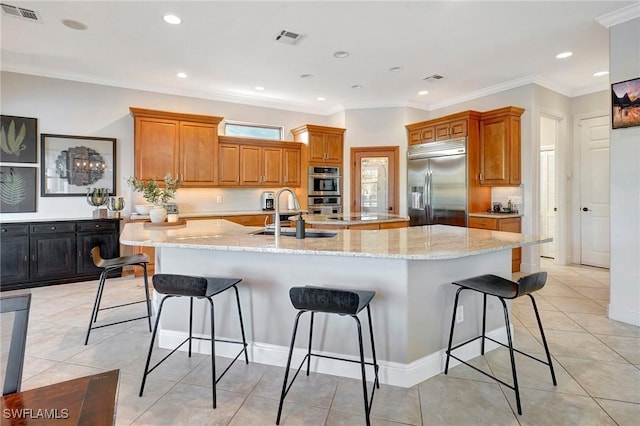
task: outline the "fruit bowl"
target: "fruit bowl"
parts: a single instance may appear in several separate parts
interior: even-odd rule
[[[149,215],[149,213],[151,209],[153,206],[152,204],[136,204],[135,206],[135,210],[138,214],[143,215]]]

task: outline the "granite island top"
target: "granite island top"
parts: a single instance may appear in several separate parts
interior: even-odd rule
[[[409,220],[408,217],[399,215],[383,213],[367,213],[357,212],[359,213],[343,214],[332,214],[328,215],[316,214],[309,214],[303,215],[303,219],[308,223],[312,225],[355,225],[369,223],[405,222]],[[295,220],[298,216],[291,216],[289,220]]]
[[[276,212],[273,210],[235,210],[231,211],[212,211],[190,212],[179,212],[178,215],[181,218],[213,218],[227,216],[265,215],[272,215]],[[135,212],[130,215],[130,220],[140,220],[149,219],[149,215],[141,215]],[[307,210],[282,210],[279,214],[292,214],[307,213]]]
[[[458,258],[552,241],[550,238],[514,233],[440,225],[378,230],[335,230],[334,237],[296,239],[290,236],[256,235],[251,233],[262,229],[258,227],[246,227],[223,219],[190,221],[178,226],[149,227],[141,223],[126,223],[119,240],[123,245],[140,246],[185,248],[220,251],[238,251],[304,255],[324,255],[348,257],[364,257],[417,260],[444,259]]]

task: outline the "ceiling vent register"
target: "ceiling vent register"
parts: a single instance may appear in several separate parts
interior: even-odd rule
[[[295,45],[303,39],[303,35],[286,30],[282,30],[275,38],[275,40],[282,43],[291,45]]]
[[[0,3],[2,10],[4,15],[32,22],[40,22],[42,21],[39,13],[33,10],[18,7],[6,4]]]
[[[441,75],[437,74],[433,74],[433,75],[423,78],[424,81],[431,82],[433,83],[438,81],[439,80],[445,78]]]

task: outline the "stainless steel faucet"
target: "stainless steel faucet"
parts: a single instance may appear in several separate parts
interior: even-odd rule
[[[274,197],[274,207],[275,211],[274,216],[274,227],[275,229],[274,234],[276,238],[280,236],[280,214],[279,202],[280,196],[283,192],[288,191],[293,196],[294,202],[294,208],[299,211],[300,205],[297,197],[293,189],[288,187],[284,187],[277,191]]]

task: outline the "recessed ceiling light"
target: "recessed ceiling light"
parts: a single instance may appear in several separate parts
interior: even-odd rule
[[[170,14],[166,14],[168,15],[163,16],[163,20],[167,23],[174,25],[182,24],[181,23],[182,21],[178,16]]]
[[[317,101],[324,101],[327,99],[324,97],[317,97]]]
[[[427,95],[429,92],[426,90],[421,90],[423,91],[419,91],[418,94],[421,95]]]
[[[573,55],[573,52],[567,51],[568,52],[563,52],[556,55],[556,58],[559,59],[564,59],[569,57]]]
[[[253,88],[257,91],[264,91],[265,89],[264,87],[260,86],[256,86]]]
[[[609,71],[598,71],[600,72],[596,72],[592,75],[595,77],[599,77],[604,76],[609,74]]]
[[[363,88],[363,85],[359,84],[355,84],[350,87],[353,89],[359,89]]]
[[[176,74],[178,78],[187,78],[187,74],[183,72],[179,72]]]
[[[62,20],[63,25],[75,30],[83,30],[87,29],[87,27],[84,23],[77,21],[69,19],[64,19],[66,20]]]
[[[337,58],[345,58],[349,56],[349,52],[345,51],[338,51],[334,52],[333,56]]]
[[[398,72],[402,70],[402,67],[398,66],[396,66],[389,68],[389,71],[392,72]]]
[[[300,78],[305,79],[309,79],[313,78],[313,75],[311,74],[302,74],[301,73]]]

